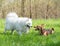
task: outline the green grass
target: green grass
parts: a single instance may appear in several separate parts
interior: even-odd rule
[[[55,33],[51,35],[46,36],[42,36],[38,34],[38,31],[35,31],[33,27],[31,28],[29,34],[23,34],[22,36],[18,35],[15,31],[14,34],[11,35],[10,32],[8,32],[5,34],[3,34],[4,29],[4,25],[5,21],[6,20],[0,19],[0,46],[60,46],[60,19],[56,19],[55,21],[55,19],[51,19],[45,20],[44,19],[40,20],[33,20],[33,26],[38,25],[44,23],[42,24],[46,24],[46,26],[44,27],[49,28],[54,27],[55,31]]]

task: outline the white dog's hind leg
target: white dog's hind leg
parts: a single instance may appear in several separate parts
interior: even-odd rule
[[[7,29],[5,27],[5,29],[3,33],[6,34]]]

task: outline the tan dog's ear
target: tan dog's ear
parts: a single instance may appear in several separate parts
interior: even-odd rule
[[[54,32],[54,28],[50,28],[53,30]]]

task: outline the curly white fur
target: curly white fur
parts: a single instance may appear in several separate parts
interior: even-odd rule
[[[29,32],[29,29],[31,28],[28,28],[32,26],[32,19],[25,17],[21,17],[19,18],[16,13],[11,13],[7,14],[5,26],[5,31],[4,32],[8,31],[6,30],[11,30],[11,32],[12,34],[15,29],[18,33],[18,34],[22,34],[24,32],[25,33]]]

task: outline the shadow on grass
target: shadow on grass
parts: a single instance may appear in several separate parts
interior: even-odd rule
[[[60,41],[55,44],[53,45],[56,46],[60,46]]]
[[[60,41],[56,43],[52,43],[45,45],[48,46],[60,46]]]

